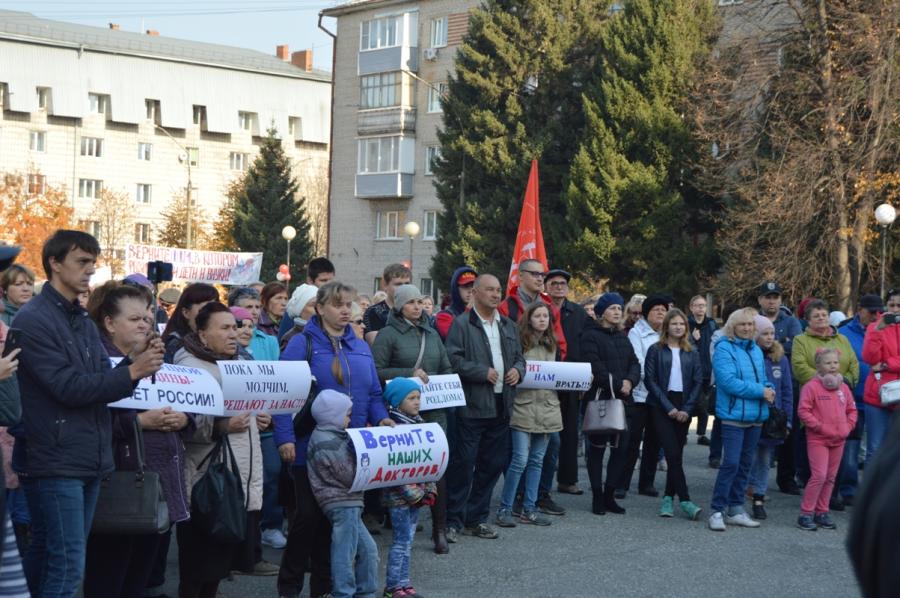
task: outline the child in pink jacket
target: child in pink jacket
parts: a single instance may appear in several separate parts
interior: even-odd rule
[[[814,532],[818,527],[829,529],[837,528],[829,515],[829,502],[835,482],[836,475],[840,465],[846,438],[854,428],[857,418],[857,412],[851,391],[839,373],[839,352],[833,348],[824,348],[816,351],[815,360],[817,375],[803,386],[798,407],[798,414],[806,429],[808,455],[811,475],[805,488],[801,504],[801,514],[798,520],[798,528]]]

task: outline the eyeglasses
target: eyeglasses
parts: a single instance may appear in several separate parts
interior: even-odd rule
[[[523,272],[528,274],[536,278],[541,278],[542,280],[545,276],[544,272],[525,270],[520,270],[520,272]]]
[[[559,280],[561,281],[554,281],[549,283],[549,286],[554,287],[564,287],[569,286],[567,282],[563,280]]]

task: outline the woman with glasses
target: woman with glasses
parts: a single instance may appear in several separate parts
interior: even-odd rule
[[[871,367],[865,386],[864,403],[867,441],[866,462],[867,467],[885,439],[896,409],[896,405],[889,407],[882,406],[880,398],[880,390],[883,385],[900,379],[900,287],[889,291],[886,305],[887,311],[875,322],[869,325],[863,344],[862,357]]]

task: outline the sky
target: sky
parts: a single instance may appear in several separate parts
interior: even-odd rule
[[[106,28],[110,22],[119,24],[122,30],[137,32],[156,29],[163,36],[248,48],[274,55],[276,45],[288,44],[291,51],[313,48],[315,68],[331,71],[332,62],[332,39],[317,27],[319,10],[347,2],[344,0],[152,0],[0,0],[0,9],[28,12],[38,17]],[[335,28],[335,19],[323,19],[323,25],[333,32]]]

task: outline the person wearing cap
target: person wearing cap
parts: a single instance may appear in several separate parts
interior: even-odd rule
[[[658,343],[661,327],[672,300],[670,296],[658,293],[649,295],[642,303],[642,317],[628,333],[628,338],[640,363],[641,369],[641,381],[634,389],[632,394],[634,402],[628,416],[629,437],[627,462],[623,476],[619,483],[617,497],[624,497],[629,489],[639,454],[641,459],[637,493],[657,498],[658,492],[654,487],[655,474],[659,458],[660,446],[650,418],[650,410],[647,404],[648,392],[644,380],[646,355],[652,345]]]
[[[451,325],[455,318],[469,309],[472,299],[473,287],[477,274],[475,270],[468,266],[461,266],[455,270],[451,278],[450,289],[450,303],[435,316],[435,328],[445,341]]]
[[[181,291],[175,287],[170,287],[160,292],[159,297],[159,303],[161,308],[166,312],[167,318],[171,318],[175,308],[181,296]]]
[[[568,348],[562,328],[560,316],[550,297],[545,291],[545,266],[540,261],[533,259],[525,259],[518,264],[518,282],[510,284],[507,290],[507,296],[500,304],[498,308],[500,314],[506,316],[514,322],[518,322],[525,309],[531,304],[537,301],[542,301],[551,306],[555,320],[553,329],[560,351],[562,360],[566,358]]]
[[[0,304],[0,321],[9,326],[19,309],[34,296],[35,275],[28,267],[18,264],[11,264],[0,275],[0,285],[2,300]]]
[[[388,316],[387,324],[376,337],[372,347],[372,352],[379,378],[384,381],[417,377],[423,384],[428,384],[430,375],[443,375],[453,373],[445,347],[437,332],[430,326],[422,308],[422,294],[416,286],[408,284],[399,286],[394,292],[394,307]],[[432,506],[432,535],[435,553],[446,554],[449,550],[446,534],[447,521],[446,510],[446,482],[442,479],[438,484],[437,500]],[[433,409],[421,412],[425,421],[438,424],[447,433],[447,409]]]
[[[858,487],[858,471],[859,451],[865,425],[865,415],[864,402],[865,386],[871,370],[870,365],[863,360],[862,354],[867,327],[879,318],[880,314],[884,312],[884,305],[879,295],[867,294],[861,297],[854,317],[841,323],[837,328],[838,332],[844,335],[849,341],[859,362],[860,374],[859,381],[852,389],[858,415],[856,427],[846,441],[841,465],[835,487],[845,505],[852,506]]]
[[[411,270],[405,265],[398,263],[388,265],[384,270],[382,278],[383,291],[386,298],[369,307],[364,314],[364,325],[366,330],[365,339],[371,347],[379,331],[385,327],[390,310],[394,307],[394,293],[399,286],[410,283],[412,279]]]
[[[897,419],[896,414],[897,406],[882,406],[880,398],[880,390],[883,385],[900,379],[900,288],[894,288],[887,292],[886,312],[869,324],[863,344],[862,358],[871,367],[866,381],[864,394],[867,444],[866,465],[867,469],[885,438],[892,421]]]

